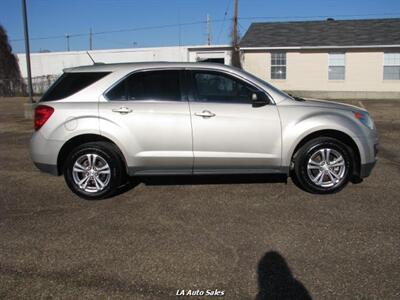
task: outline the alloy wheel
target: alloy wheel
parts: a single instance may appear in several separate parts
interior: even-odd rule
[[[97,154],[92,153],[88,153],[81,156],[76,160],[73,166],[72,175],[74,182],[78,188],[86,192],[91,193],[96,193],[101,191],[109,185],[111,177],[111,169],[106,160],[101,156]]]
[[[346,171],[346,164],[345,160],[340,152],[334,149],[330,148],[323,148],[315,151],[310,157],[307,164],[307,172],[308,176],[314,184],[320,187],[326,188],[330,188],[338,185],[342,182],[345,177]]]

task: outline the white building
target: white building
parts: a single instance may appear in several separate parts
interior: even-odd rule
[[[63,69],[73,67],[92,64],[91,56],[95,62],[112,63],[132,62],[155,61],[193,62],[200,61],[211,61],[230,64],[230,55],[229,46],[223,45],[217,45],[215,46],[181,46],[167,47],[145,48],[117,49],[83,51],[55,52],[37,53],[31,53],[31,68],[33,80],[34,92],[40,93],[60,75],[62,74]],[[27,78],[26,62],[25,53],[17,54],[22,77]]]

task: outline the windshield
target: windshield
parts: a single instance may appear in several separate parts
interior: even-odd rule
[[[283,96],[283,97],[287,97],[292,99],[295,100],[292,96],[286,93],[272,85],[266,81],[259,78],[248,72],[244,70],[240,70],[241,72],[245,74],[249,77],[254,81],[266,86],[270,89],[274,91],[274,92]]]

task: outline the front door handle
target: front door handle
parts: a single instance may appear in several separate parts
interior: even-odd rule
[[[196,116],[199,116],[205,118],[215,117],[217,115],[207,110],[204,110],[200,113],[195,113]]]
[[[112,109],[112,112],[114,112],[122,114],[127,114],[132,112],[133,110],[127,107],[121,107],[117,109]]]

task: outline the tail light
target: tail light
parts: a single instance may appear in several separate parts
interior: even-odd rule
[[[34,128],[36,131],[40,129],[47,121],[53,113],[54,112],[54,108],[49,106],[44,105],[40,105],[35,108],[34,121]]]

